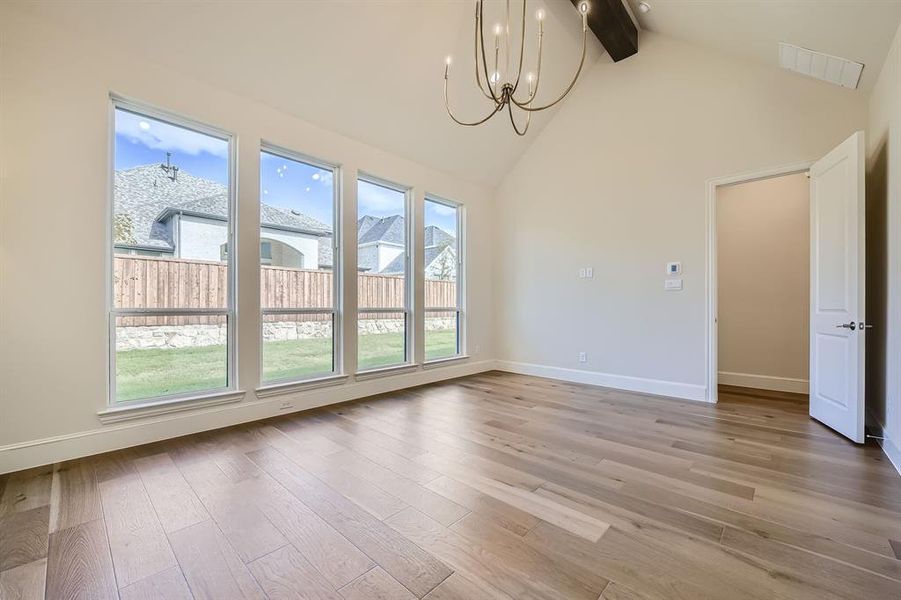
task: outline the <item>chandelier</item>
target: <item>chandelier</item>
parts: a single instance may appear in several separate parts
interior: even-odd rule
[[[497,114],[507,110],[514,131],[520,136],[524,136],[529,128],[532,113],[545,110],[557,104],[571,91],[580,75],[585,60],[587,44],[587,18],[589,3],[584,0],[578,3],[577,9],[582,20],[582,46],[580,62],[572,80],[559,97],[543,105],[533,106],[541,81],[542,53],[545,13],[544,9],[536,10],[535,17],[537,24],[537,64],[534,72],[528,72],[524,78],[529,92],[523,96],[520,88],[523,81],[522,74],[526,32],[526,0],[522,1],[521,25],[518,57],[514,57],[511,51],[511,35],[510,23],[511,15],[510,0],[506,0],[504,26],[499,23],[494,26],[493,69],[489,70],[489,56],[486,51],[483,8],[485,0],[476,0],[474,46],[475,77],[478,88],[492,106],[486,117],[473,121],[464,121],[453,114],[448,98],[448,88],[451,60],[450,55],[446,60],[444,75],[444,93],[445,107],[451,119],[459,125],[468,126],[477,126],[485,123]],[[514,107],[525,114],[525,121],[521,126],[514,115]],[[515,70],[511,70],[511,64],[517,64]]]

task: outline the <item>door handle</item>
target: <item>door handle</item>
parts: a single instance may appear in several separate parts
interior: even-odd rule
[[[857,326],[855,322],[851,321],[853,322],[836,325],[836,328],[845,328],[853,330],[856,330]]]

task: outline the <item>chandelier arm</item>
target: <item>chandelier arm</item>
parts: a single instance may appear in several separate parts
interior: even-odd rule
[[[508,112],[511,124],[516,134],[521,137],[526,135],[528,131],[531,121],[531,112],[527,112],[527,117],[526,122],[522,130],[519,129],[515,121],[512,110],[512,103],[507,103]]]
[[[491,85],[489,73],[487,67],[487,60],[485,51],[484,36],[484,16],[483,14],[484,2],[480,2],[479,7],[479,34],[481,45],[482,60],[484,71],[488,80],[488,89],[491,97],[497,105],[502,105],[502,100],[497,95],[494,89]]]
[[[480,58],[479,51],[479,38],[481,18],[480,13],[481,0],[477,0],[476,5],[476,10],[474,36],[474,54],[475,78],[478,86],[484,96],[489,99],[493,99],[491,95],[485,88],[482,82],[479,67]],[[487,72],[486,74],[486,81],[487,79]]]
[[[571,82],[559,97],[555,100],[542,106],[532,108],[529,103],[521,103],[514,101],[517,106],[522,109],[531,112],[538,112],[552,107],[564,99],[573,88],[580,75],[584,65],[587,49],[587,30],[583,22],[583,40],[581,57],[579,66]]]
[[[522,5],[521,34],[521,40],[519,56],[519,62],[516,80],[515,81],[511,95],[516,91],[519,85],[521,78],[524,59],[524,49],[526,25],[526,0],[523,0]]]
[[[449,105],[448,96],[448,83],[445,77],[444,89],[445,107],[448,114],[453,121],[462,126],[477,126],[486,122],[503,109],[503,105],[496,103],[495,108],[485,117],[479,120],[472,122],[466,122],[459,119],[454,115]]]

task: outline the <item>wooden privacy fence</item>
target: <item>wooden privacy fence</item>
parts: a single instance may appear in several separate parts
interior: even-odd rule
[[[217,262],[124,255],[116,255],[114,259],[114,304],[116,308],[147,308],[151,309],[182,308],[201,309],[226,307],[228,287],[227,268],[225,264]],[[261,303],[264,308],[332,308],[332,271],[263,266],[261,270]],[[403,306],[404,281],[400,275],[359,274],[358,279],[358,305],[364,313],[366,308],[390,308]],[[118,318],[118,326],[133,326],[205,324],[219,324],[225,322],[222,316],[170,316],[130,317]],[[456,285],[455,281],[425,280],[425,307],[451,307],[456,305]],[[329,315],[270,315],[265,315],[265,321],[296,321],[329,320]]]

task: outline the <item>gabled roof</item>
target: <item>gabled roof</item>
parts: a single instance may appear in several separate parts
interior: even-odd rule
[[[427,248],[433,246],[444,246],[455,242],[455,237],[437,226],[431,225],[425,228],[424,235],[424,246]]]
[[[397,215],[381,218],[365,215],[358,220],[358,244],[362,244],[374,242],[383,242],[403,245],[405,234],[405,222],[404,217]]]
[[[211,180],[194,176],[184,171],[179,171],[176,178],[172,179],[159,165],[147,165],[115,171],[114,192],[115,215],[123,215],[130,220],[132,240],[117,240],[117,245],[173,250],[175,245],[167,221],[173,214],[184,213],[209,219],[226,220],[228,213],[228,190],[226,186]],[[331,235],[331,227],[307,215],[262,203],[261,208],[261,224],[266,227],[289,230],[321,236]]]
[[[425,267],[427,270],[443,252],[454,243],[455,239],[454,237],[439,229],[449,240],[440,245],[427,245],[424,250],[424,261]],[[400,274],[404,273],[405,257],[402,253],[389,263],[379,274]]]

